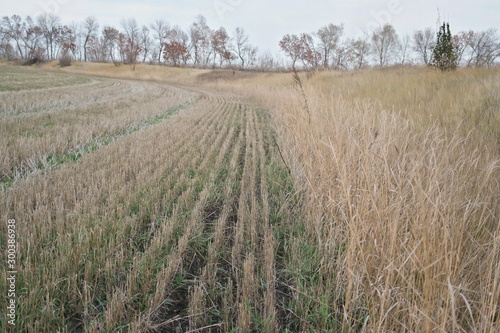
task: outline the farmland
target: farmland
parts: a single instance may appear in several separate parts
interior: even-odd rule
[[[190,332],[388,332],[393,331],[494,332],[500,329],[500,72],[496,70],[463,70],[447,73],[418,68],[300,74],[293,79],[290,73],[252,73],[183,69],[138,65],[134,72],[125,66],[86,63],[60,69],[53,63],[39,69],[0,65],[0,181],[1,248],[6,250],[7,220],[16,219],[17,253],[17,325],[13,330],[2,317],[2,328],[18,332]],[[6,268],[0,283],[2,308],[6,308]]]

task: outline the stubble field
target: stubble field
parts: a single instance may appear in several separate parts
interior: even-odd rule
[[[17,242],[17,326],[9,327],[2,313],[2,328],[17,332],[381,332],[496,332],[500,327],[500,87],[500,71],[465,70],[444,74],[425,69],[398,69],[343,73],[291,74],[216,72],[139,65],[134,73],[127,67],[85,64],[58,70],[51,64],[39,69],[0,66],[0,180],[1,248],[6,251],[7,220],[15,218]],[[6,268],[0,282],[2,309],[6,307]]]

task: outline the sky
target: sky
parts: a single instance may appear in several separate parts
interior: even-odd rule
[[[238,27],[243,27],[250,38],[250,43],[258,47],[261,52],[269,51],[276,54],[279,50],[278,42],[286,34],[311,33],[328,24],[344,24],[346,37],[361,37],[366,32],[370,32],[386,23],[393,24],[399,35],[410,34],[414,31],[428,27],[437,28],[438,11],[442,20],[450,22],[452,32],[467,30],[481,31],[490,28],[500,28],[500,0],[419,0],[378,0],[374,1],[360,0],[328,0],[324,1],[314,0],[194,0],[190,1],[174,0],[14,0],[0,0],[0,17],[16,14],[24,17],[28,15],[35,17],[43,13],[52,13],[58,15],[64,24],[83,21],[87,16],[95,16],[101,26],[114,26],[120,29],[120,21],[125,18],[135,18],[140,25],[149,25],[157,19],[165,19],[172,25],[179,25],[186,30],[199,14],[207,18],[208,24],[213,30],[223,26],[231,33]]]

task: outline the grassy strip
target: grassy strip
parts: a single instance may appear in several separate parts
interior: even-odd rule
[[[65,153],[61,154],[47,155],[45,159],[39,162],[30,170],[14,171],[12,177],[5,177],[0,178],[0,190],[5,190],[26,178],[34,172],[39,171],[50,170],[60,165],[76,161],[86,154],[97,150],[121,138],[153,125],[157,124],[175,114],[193,103],[193,100],[189,100],[184,103],[176,106],[163,113],[150,118],[130,128],[124,130],[114,135],[107,136],[98,138],[88,143],[81,145],[70,150]]]

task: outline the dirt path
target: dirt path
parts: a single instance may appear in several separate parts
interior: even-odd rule
[[[23,318],[20,330],[39,331],[77,331],[94,332],[123,330],[133,332],[147,331],[174,332],[200,331],[207,332],[229,332],[236,328],[243,332],[258,331],[279,332],[282,308],[276,297],[277,261],[276,222],[285,209],[280,188],[287,185],[286,173],[277,153],[267,111],[236,96],[195,89],[198,96],[196,101],[169,119],[121,138],[82,157],[77,163],[68,163],[46,175],[33,175],[0,194],[0,210],[4,219],[15,218],[18,223],[21,287],[26,291],[19,296],[19,318]]]

